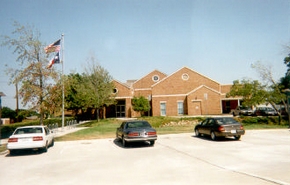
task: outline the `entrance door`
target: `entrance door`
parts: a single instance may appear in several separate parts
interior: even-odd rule
[[[193,101],[193,107],[192,114],[195,115],[201,115],[201,101]]]
[[[126,116],[125,111],[125,105],[116,105],[116,117],[125,117]]]
[[[111,105],[108,107],[106,107],[106,118],[123,117],[127,116],[126,115],[126,111],[125,100],[119,100],[118,99],[117,104]]]

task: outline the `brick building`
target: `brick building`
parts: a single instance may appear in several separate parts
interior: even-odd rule
[[[223,85],[191,69],[187,67],[183,67],[169,76],[157,70],[155,70],[138,80],[127,81],[126,83],[122,83],[116,80],[112,81],[115,85],[114,91],[117,102],[117,104],[107,108],[106,117],[135,117],[140,116],[132,109],[131,100],[134,96],[143,96],[149,99],[151,110],[146,114],[150,116],[177,116],[186,115],[190,116],[199,115],[215,115],[228,113],[238,105],[239,105],[240,99],[230,98],[226,98],[226,93],[230,91],[231,85]]]

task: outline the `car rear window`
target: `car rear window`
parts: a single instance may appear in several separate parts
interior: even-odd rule
[[[42,128],[38,128],[34,127],[36,128],[20,128],[15,131],[15,134],[27,134],[38,133],[42,133],[42,131],[43,133]]]
[[[152,126],[147,122],[130,122],[127,124],[127,128],[147,128]]]
[[[237,124],[238,122],[232,118],[216,118],[216,121],[220,124]]]

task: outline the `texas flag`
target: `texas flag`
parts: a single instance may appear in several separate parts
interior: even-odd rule
[[[47,68],[51,68],[53,64],[60,63],[59,56],[59,51],[54,57],[51,61],[50,59],[50,62],[48,66],[47,67]]]
[[[60,50],[60,43],[61,39],[58,40],[53,43],[49,45],[44,48],[46,54],[53,52],[59,52]]]

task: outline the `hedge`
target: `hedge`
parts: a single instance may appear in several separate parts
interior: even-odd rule
[[[249,116],[242,116],[240,117],[234,117],[240,122],[246,124],[260,124],[277,125],[287,125],[288,123],[288,118],[284,117],[274,116],[265,117],[259,116],[258,117],[254,116],[253,117]]]

